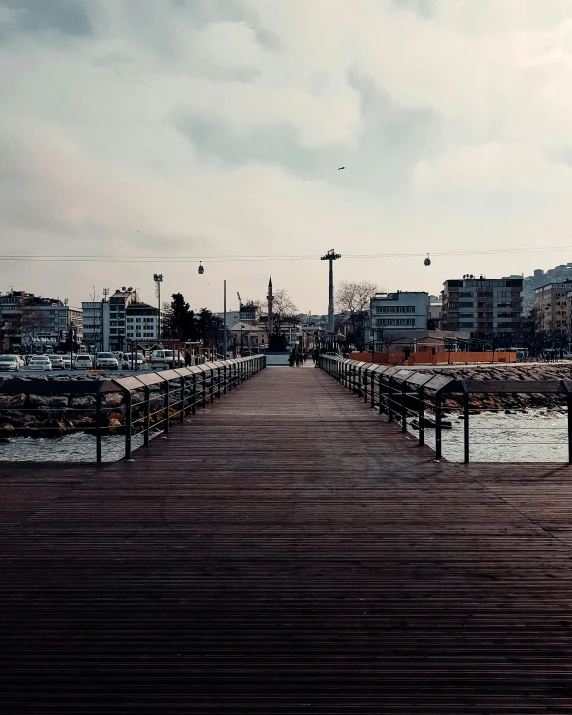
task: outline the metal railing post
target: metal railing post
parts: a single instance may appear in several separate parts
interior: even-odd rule
[[[228,391],[227,380],[227,375],[228,365],[225,364],[223,367],[224,371],[223,393],[225,395],[226,395]]]
[[[210,403],[213,404],[214,402],[214,370],[212,367],[210,370]]]
[[[193,372],[192,379],[192,414],[196,416],[197,400],[197,379],[196,372]]]
[[[370,374],[370,408],[374,410],[375,402],[375,376],[376,374],[373,370]]]
[[[96,394],[96,461],[99,465],[102,461],[102,439],[101,430],[102,414],[101,416],[102,408],[102,394],[103,382],[102,382]]]
[[[147,385],[144,386],[145,400],[144,427],[144,446],[148,447],[150,442],[150,387]]]
[[[464,378],[461,381],[463,392],[463,397],[464,431],[464,463],[468,464],[470,460],[470,445],[469,438],[470,440],[469,425],[469,390]]]
[[[378,373],[378,392],[379,412],[380,416],[383,412],[382,390],[382,377],[383,377],[382,373]]]
[[[185,377],[181,375],[180,381],[181,379],[181,397],[180,416],[180,420],[179,418],[180,423],[183,423],[185,418]]]
[[[562,384],[566,393],[567,401],[567,425],[568,447],[568,463],[572,465],[572,390],[566,381],[562,380]]]
[[[164,386],[165,395],[164,400],[166,416],[165,415],[164,429],[164,433],[168,434],[170,430],[170,385],[167,379]]]
[[[401,415],[402,431],[404,434],[407,430],[407,417],[406,394],[406,383],[403,379],[401,390]]]
[[[202,372],[202,406],[205,411],[207,408],[207,391],[206,376],[206,372],[204,369]]]
[[[132,416],[132,393],[129,389],[126,394],[126,418],[125,441],[125,458],[130,460],[131,456],[131,451],[132,423],[133,425]]]
[[[436,459],[442,459],[442,404],[441,395],[438,390],[435,396],[435,414],[436,418],[435,439],[435,455]]]
[[[391,376],[388,378],[386,398],[387,396],[388,418],[388,422],[393,422],[393,409],[392,405],[391,386]]]
[[[419,433],[419,446],[424,446],[425,442],[425,390],[423,386],[419,386],[418,403],[418,411]]]

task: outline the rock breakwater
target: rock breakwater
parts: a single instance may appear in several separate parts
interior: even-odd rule
[[[18,381],[18,392],[14,394],[0,394],[0,439],[6,440],[11,437],[59,437],[78,432],[94,433],[97,427],[97,403],[95,394],[77,394],[66,392],[65,376],[39,379],[61,382],[61,393],[52,395],[40,394],[33,391],[38,378]],[[103,435],[123,434],[125,430],[127,410],[127,396],[125,392],[103,392],[100,416],[100,427]],[[150,425],[164,420],[166,413],[165,393],[159,385],[149,386],[150,393]],[[132,392],[132,420],[142,420],[145,415],[145,392],[141,389]],[[170,394],[169,409],[170,416],[176,415],[170,406],[179,398],[179,394]],[[192,393],[187,388],[185,392],[188,401]],[[68,383],[78,378],[67,378]]]
[[[457,379],[492,381],[520,381],[524,382],[572,380],[572,363],[555,363],[551,364],[522,364],[495,366],[480,365],[472,366],[460,366],[453,368],[436,367],[427,369],[422,371],[434,374],[442,374]],[[566,400],[564,394],[552,393],[521,393],[517,392],[497,395],[484,393],[471,395],[471,408],[476,409],[501,410],[523,410],[537,408],[551,408],[561,410],[566,408]],[[445,408],[458,408],[462,403],[462,395],[451,395],[445,402]]]

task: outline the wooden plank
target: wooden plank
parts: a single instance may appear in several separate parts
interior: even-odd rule
[[[434,456],[318,369],[278,367],[263,372],[147,448],[134,451],[133,460],[82,473],[70,467],[0,465],[0,485],[9,505],[0,528],[0,615],[2,686],[0,704],[6,713],[244,713],[397,714],[568,713],[572,708],[572,663],[570,659],[572,570],[572,470],[554,465],[458,465],[432,462]]]

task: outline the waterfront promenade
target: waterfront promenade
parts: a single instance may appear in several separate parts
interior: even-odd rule
[[[320,370],[309,367],[268,368],[215,404],[133,454],[133,461],[103,465],[0,465],[0,536],[2,584],[0,588],[0,705],[6,713],[262,713],[376,713],[570,713],[572,709],[572,468],[553,465],[457,465],[433,461],[433,453],[370,409]]]

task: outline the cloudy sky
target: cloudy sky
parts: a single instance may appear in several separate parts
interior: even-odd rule
[[[1,255],[115,256],[118,260],[97,262],[0,262],[0,290],[21,289],[78,303],[104,287],[137,286],[143,299],[154,301],[152,273],[164,273],[164,292],[182,291],[194,307],[222,308],[222,280],[227,278],[231,308],[237,290],[244,297],[263,297],[270,272],[276,287],[288,288],[300,311],[327,311],[327,264],[318,258],[333,246],[344,257],[335,264],[336,279],[370,279],[387,289],[439,291],[443,280],[470,272],[496,277],[572,261],[572,250],[537,254],[524,249],[572,245],[572,0],[0,0],[0,250]],[[434,258],[428,269],[419,257],[370,257],[382,253],[427,254]],[[315,256],[314,260],[255,259],[261,256]],[[201,257],[206,274],[196,274]],[[513,253],[477,253],[502,249]]]

